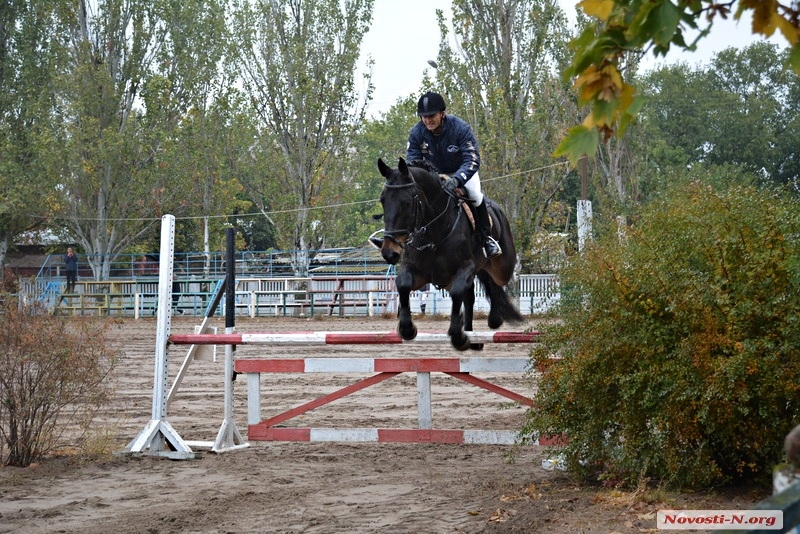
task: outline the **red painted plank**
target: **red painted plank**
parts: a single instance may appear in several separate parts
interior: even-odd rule
[[[523,332],[499,331],[493,335],[494,343],[532,343],[537,342],[537,339],[540,334],[539,332]]]
[[[234,368],[236,372],[243,373],[264,373],[271,372],[275,373],[288,372],[303,373],[305,370],[305,359],[238,359],[234,361]]]
[[[558,447],[566,445],[568,441],[565,435],[561,435],[551,436],[539,436],[538,440],[538,444],[542,446],[554,446]]]
[[[330,333],[326,334],[325,339],[326,344],[399,344],[403,342],[401,337],[395,332],[387,332],[385,333]]]
[[[310,428],[283,428],[269,427],[261,423],[248,426],[248,439],[255,441],[310,441]]]

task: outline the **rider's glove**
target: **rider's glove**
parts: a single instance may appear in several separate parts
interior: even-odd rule
[[[443,187],[446,192],[451,195],[456,195],[456,189],[461,186],[460,181],[456,177],[452,177],[443,182]]]

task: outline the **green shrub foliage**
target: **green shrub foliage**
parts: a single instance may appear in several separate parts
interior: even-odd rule
[[[77,449],[89,430],[95,415],[106,403],[110,390],[107,377],[115,362],[115,356],[106,347],[106,334],[111,322],[80,318],[65,319],[45,314],[37,307],[23,307],[14,299],[9,299],[0,309],[0,461],[6,465],[24,467],[61,448]]]
[[[736,482],[771,473],[772,466],[782,460],[784,436],[797,424],[800,413],[800,232],[798,201],[793,196],[746,186],[733,186],[724,190],[693,182],[674,189],[647,205],[634,223],[605,232],[571,262],[562,275],[559,321],[544,330],[543,342],[534,348],[533,363],[540,372],[535,407],[529,412],[523,435],[564,435],[568,441],[563,451],[572,470],[585,476],[620,482],[634,482],[650,477],[672,486],[697,487]]]

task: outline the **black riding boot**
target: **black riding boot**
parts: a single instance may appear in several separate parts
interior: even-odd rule
[[[491,236],[489,222],[489,217],[485,198],[480,205],[476,207],[475,211],[477,216],[477,223],[478,229],[484,244],[485,253],[487,258],[492,258],[502,254],[502,249],[495,239]]]

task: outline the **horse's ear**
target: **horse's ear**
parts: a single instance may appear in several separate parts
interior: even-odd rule
[[[391,172],[391,169],[385,164],[381,158],[378,158],[378,168],[380,173],[384,178],[388,178]]]
[[[405,176],[409,175],[408,167],[406,162],[404,158],[400,157],[398,163],[398,168],[401,173]]]

